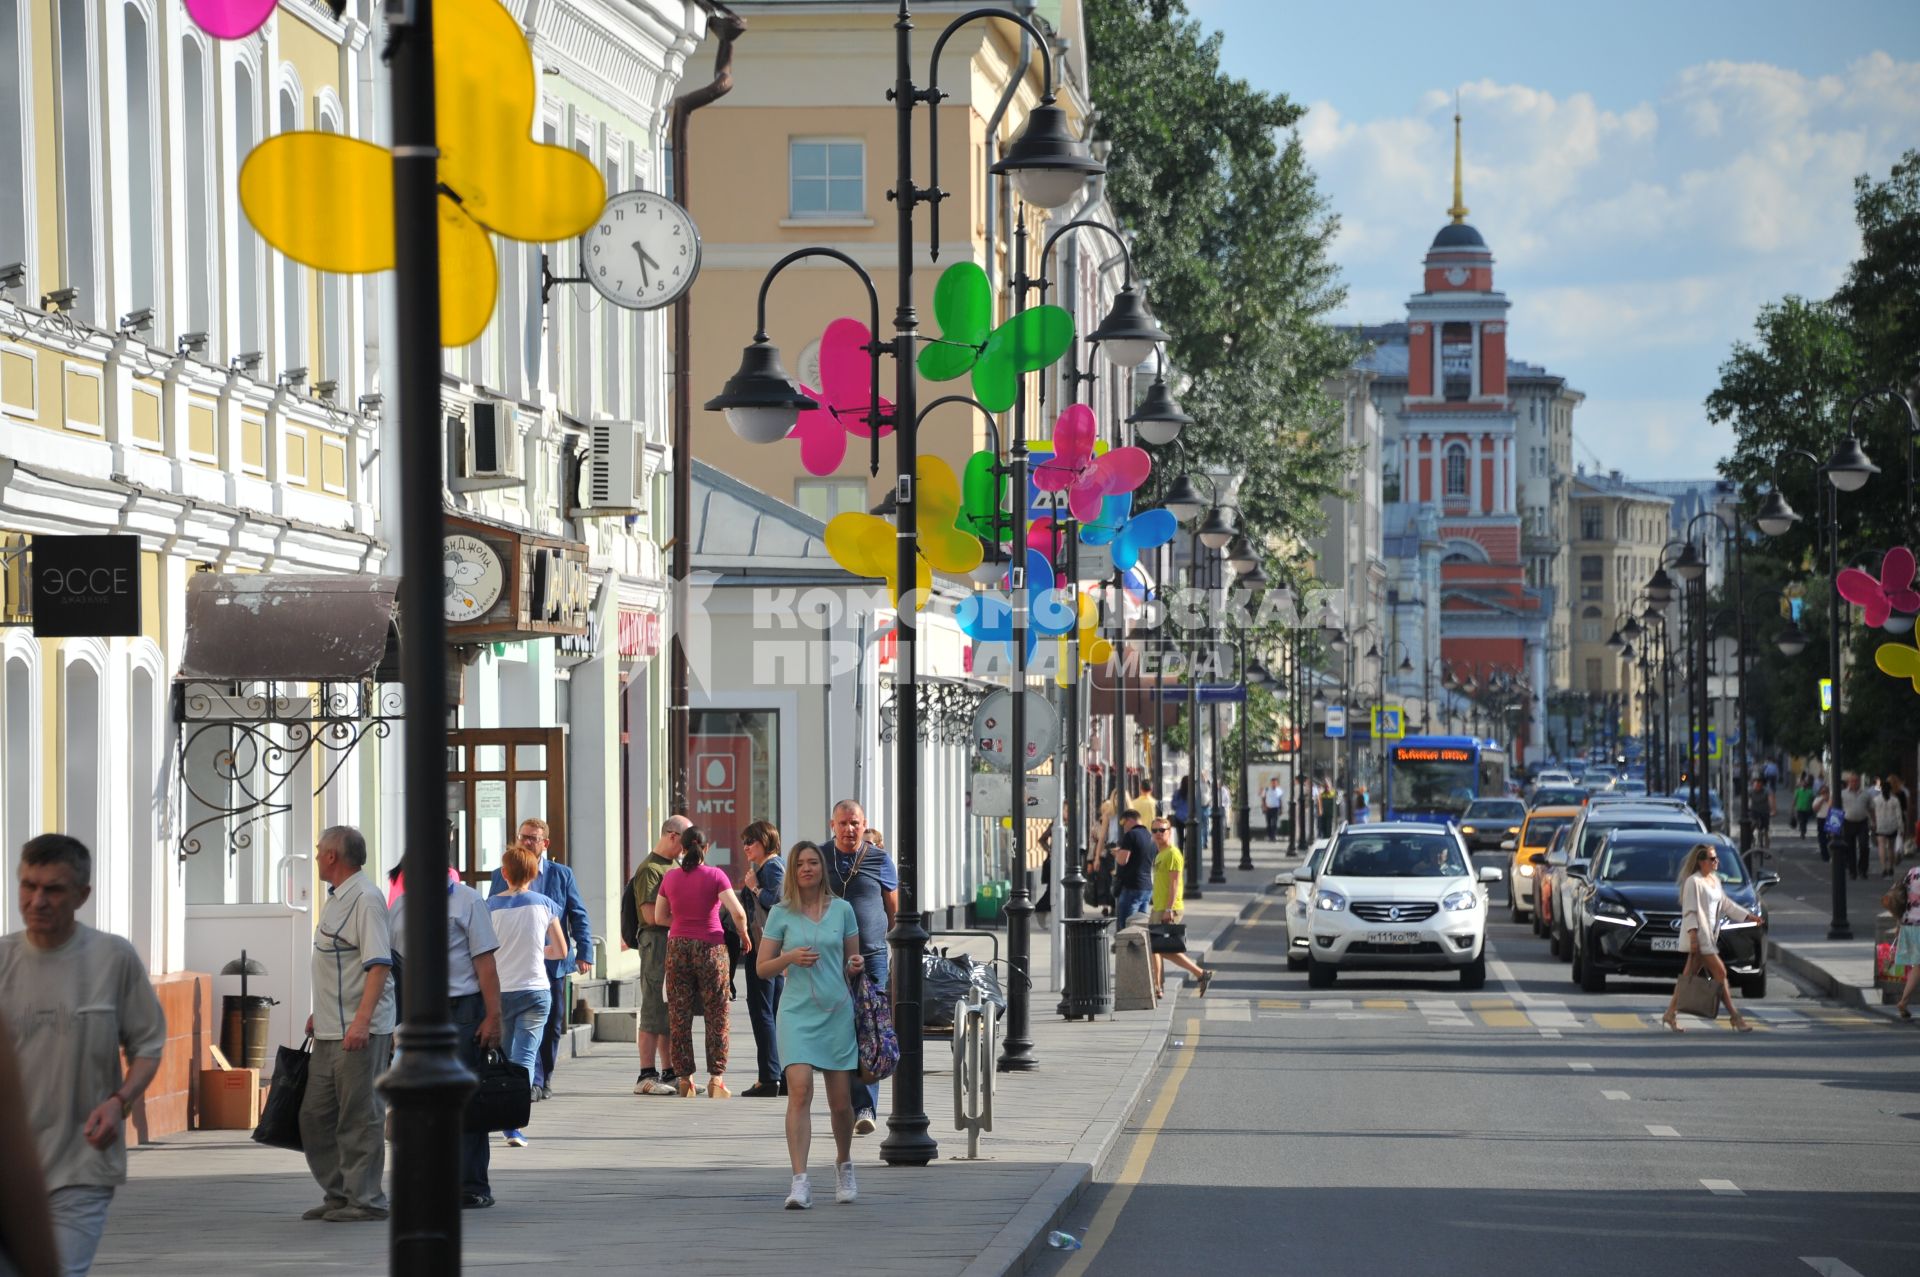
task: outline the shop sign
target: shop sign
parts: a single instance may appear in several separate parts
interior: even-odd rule
[[[446,577],[445,618],[448,623],[472,622],[484,616],[498,601],[505,587],[505,570],[500,555],[485,541],[473,536],[456,533],[443,538],[443,558]]]
[[[745,735],[700,734],[692,737],[691,778],[692,815],[696,823],[706,825],[720,817],[735,827],[754,817],[749,812],[753,738]]]
[[[141,633],[140,540],[136,535],[35,536],[30,549],[31,563],[33,632],[38,637],[138,637]]]
[[[447,601],[448,642],[459,644],[523,641],[567,635],[588,635],[593,588],[585,545],[449,514],[444,543],[448,590]]]
[[[618,612],[619,656],[624,660],[648,659],[658,655],[662,649],[663,619],[659,613],[622,609]]]

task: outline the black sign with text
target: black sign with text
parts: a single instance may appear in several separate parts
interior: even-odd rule
[[[133,637],[141,635],[140,539],[133,535],[80,535],[76,536],[34,536],[31,545],[31,575],[33,587],[33,630],[37,637]]]

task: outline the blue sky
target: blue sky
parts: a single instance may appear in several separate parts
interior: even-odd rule
[[[1495,0],[1351,5],[1293,0],[1187,0],[1194,17],[1223,33],[1226,70],[1310,107],[1300,129],[1324,189],[1344,225],[1333,250],[1351,294],[1341,319],[1377,321],[1402,317],[1405,297],[1419,286],[1419,262],[1450,201],[1452,99],[1459,92],[1465,129],[1466,205],[1496,254],[1496,282],[1514,303],[1509,351],[1567,376],[1588,398],[1575,417],[1577,438],[1608,465],[1642,478],[1705,477],[1731,444],[1728,433],[1707,423],[1702,405],[1733,342],[1749,333],[1759,305],[1788,293],[1823,295],[1834,288],[1858,246],[1850,207],[1855,174],[1884,175],[1904,148],[1920,147],[1920,0],[1609,0],[1596,4]]]

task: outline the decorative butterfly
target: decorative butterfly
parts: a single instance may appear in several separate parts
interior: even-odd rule
[[[961,526],[984,542],[1003,544],[1013,537],[1013,513],[1007,508],[1010,477],[993,452],[982,450],[971,454],[963,469]]]
[[[1071,631],[1076,614],[1073,603],[1065,590],[1057,588],[1053,571],[1044,554],[1029,549],[1026,559],[1026,584],[1029,614],[1026,635],[1027,654],[1030,659],[1040,637],[1057,637]],[[956,609],[956,623],[978,645],[993,643],[1006,645],[1010,651],[1013,634],[1011,595],[997,591],[978,591]]]
[[[820,404],[819,408],[802,412],[790,436],[800,442],[802,463],[809,473],[822,476],[835,472],[845,458],[849,433],[871,438],[868,401],[872,394],[872,335],[866,325],[855,319],[843,317],[830,323],[821,339],[819,350],[820,389],[800,385],[800,391]],[[883,397],[879,402],[880,413],[891,413],[892,404]],[[884,437],[892,432],[892,426],[882,426],[879,433]]]
[[[1164,509],[1153,509],[1132,517],[1132,494],[1124,493],[1104,498],[1098,520],[1084,523],[1081,532],[1082,543],[1093,545],[1111,544],[1114,566],[1124,572],[1137,566],[1141,552],[1169,543],[1178,532],[1178,521],[1172,513]]]
[[[1113,644],[1099,633],[1100,611],[1097,599],[1091,594],[1083,591],[1078,595],[1078,629],[1080,665],[1084,667],[1103,666],[1114,656]],[[1059,637],[1059,657],[1055,677],[1057,686],[1068,687],[1078,676],[1078,670],[1072,667],[1071,634]]]
[[[605,182],[593,161],[565,147],[535,143],[531,138],[536,101],[531,52],[516,20],[497,0],[438,0],[434,57],[438,130],[441,338],[450,347],[478,339],[491,318],[498,290],[494,247],[488,232],[531,243],[570,240],[590,228],[606,202]],[[384,147],[334,134],[300,130],[277,135],[254,147],[239,173],[239,191],[244,210],[264,239],[288,257],[317,270],[356,275],[396,266],[392,153]]]
[[[1913,589],[1916,567],[1915,555],[1908,547],[1898,546],[1888,550],[1883,557],[1879,579],[1856,568],[1841,569],[1836,580],[1836,588],[1842,597],[1862,607],[1864,624],[1872,628],[1883,626],[1893,612],[1911,613],[1920,612],[1920,593]]]
[[[925,604],[935,570],[950,575],[965,575],[978,567],[984,557],[981,541],[958,526],[960,511],[960,485],[950,466],[942,458],[922,455],[917,461],[918,557],[913,606],[916,611]],[[896,530],[892,521],[862,512],[846,512],[837,516],[827,524],[823,538],[830,555],[838,565],[857,576],[884,579],[897,607],[899,603]]]
[[[1055,421],[1052,456],[1034,467],[1034,484],[1043,492],[1068,492],[1068,510],[1077,521],[1090,522],[1100,517],[1102,502],[1106,496],[1135,491],[1151,473],[1151,456],[1137,447],[1114,448],[1096,457],[1098,426],[1091,408],[1077,403],[1066,408]]]
[[[275,6],[275,0],[184,0],[186,9],[193,22],[208,34],[220,39],[235,40],[250,35],[263,25]],[[343,15],[346,0],[323,0],[337,21]]]
[[[1071,314],[1059,306],[1041,305],[1016,314],[998,327],[992,325],[992,290],[983,268],[964,260],[946,268],[936,286],[932,306],[941,336],[923,348],[917,360],[921,375],[934,382],[951,381],[971,371],[973,395],[988,412],[1006,411],[1016,401],[1020,375],[1047,367],[1063,356],[1072,344],[1074,330]]]
[[[1920,694],[1920,646],[1897,643],[1887,643],[1880,646],[1875,652],[1875,662],[1879,669],[1890,676],[1910,679],[1915,694]]]

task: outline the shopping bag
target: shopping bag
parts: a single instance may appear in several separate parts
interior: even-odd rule
[[[1187,952],[1185,937],[1187,926],[1183,923],[1149,923],[1149,951],[1154,954],[1183,954]]]
[[[871,1085],[890,1077],[898,1064],[900,1049],[893,1022],[887,993],[863,973],[853,978],[852,988],[860,1081]]]
[[[1824,828],[1829,835],[1837,835],[1843,832],[1844,822],[1844,814],[1838,805],[1830,807],[1824,820]]]
[[[1679,983],[1678,1012],[1709,1020],[1716,1020],[1721,1007],[1718,991],[1712,978],[1703,971],[1689,976],[1683,975]]]
[[[309,1036],[301,1048],[279,1046],[270,1091],[251,1139],[264,1145],[298,1151],[304,1148],[298,1120],[307,1087],[313,1039]]]
[[[468,1102],[464,1117],[464,1128],[469,1134],[521,1129],[530,1121],[531,1085],[529,1073],[523,1066],[508,1060],[497,1051],[490,1051],[478,1070],[478,1086]]]

